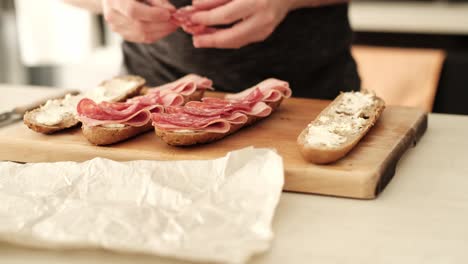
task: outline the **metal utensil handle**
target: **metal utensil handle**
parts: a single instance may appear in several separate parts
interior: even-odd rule
[[[36,108],[44,104],[49,100],[53,99],[57,99],[65,97],[68,94],[78,94],[79,92],[75,90],[66,90],[53,96],[36,101],[32,102],[32,103],[17,107],[12,110],[12,112],[22,115],[24,115],[26,112]]]

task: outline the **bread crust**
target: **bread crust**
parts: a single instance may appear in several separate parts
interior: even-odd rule
[[[152,130],[152,122],[150,121],[142,127],[135,127],[127,125],[121,128],[111,128],[100,125],[91,127],[84,124],[82,126],[82,131],[85,138],[92,144],[101,146],[106,145],[114,144],[136,136],[146,132]],[[193,94],[188,96],[184,96],[184,102],[200,100],[203,97],[205,90],[196,90]]]
[[[199,144],[204,144],[219,140],[225,137],[234,133],[242,128],[250,125],[254,123],[259,120],[266,118],[264,117],[248,116],[247,122],[243,124],[231,124],[230,130],[225,133],[220,133],[201,131],[185,132],[181,132],[165,130],[159,130],[155,128],[156,135],[162,139],[166,144],[174,146],[189,146]],[[275,102],[268,102],[267,104],[272,108],[272,112],[279,108],[283,99]]]
[[[47,125],[40,123],[36,121],[36,115],[42,111],[40,107],[27,112],[23,117],[23,121],[26,126],[32,130],[39,133],[48,134],[52,134],[58,131],[73,127],[79,125],[80,121],[76,119],[74,115],[70,113],[69,115],[64,116],[61,122],[55,125]],[[118,79],[125,81],[136,81],[137,83],[133,89],[115,99],[115,102],[124,100],[131,97],[138,95],[146,81],[142,78],[138,76],[129,75],[116,77],[113,80]],[[112,80],[110,80],[106,80],[99,85],[104,86]]]
[[[297,139],[297,146],[304,159],[315,164],[326,164],[334,162],[344,157],[350,152],[367,133],[376,122],[385,108],[385,104],[383,100],[378,97],[374,96],[375,105],[366,111],[368,118],[365,125],[358,133],[348,136],[345,142],[336,147],[319,146],[307,144],[306,138],[308,131],[308,127],[305,128],[300,134]],[[322,115],[329,113],[332,109],[340,104],[343,94],[341,94],[322,111],[311,124],[315,124]]]
[[[23,117],[23,121],[26,126],[32,130],[39,133],[47,134],[51,134],[56,132],[62,130],[76,126],[79,122],[72,114],[68,115],[62,119],[62,120],[59,124],[51,126],[43,124],[36,122],[35,117],[40,111],[41,109],[40,108],[36,108],[36,109],[26,112],[24,116]]]
[[[139,76],[133,75],[126,75],[122,76],[119,76],[112,79],[101,82],[100,86],[104,86],[111,82],[113,80],[117,80],[115,79],[132,82],[133,81],[137,83],[133,89],[128,91],[127,93],[123,94],[112,101],[115,102],[119,102],[124,101],[129,98],[139,95],[146,82],[147,81],[143,78]]]
[[[112,128],[101,126],[88,126],[84,124],[82,126],[82,132],[84,137],[91,143],[95,145],[108,145],[120,142],[136,136],[145,132],[152,130],[152,126],[151,121],[145,125],[138,127],[129,126],[127,125],[123,127],[117,128]]]

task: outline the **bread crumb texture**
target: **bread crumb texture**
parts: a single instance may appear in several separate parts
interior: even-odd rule
[[[338,147],[348,141],[349,138],[359,133],[368,125],[368,121],[371,112],[376,103],[376,99],[375,95],[371,93],[353,92],[347,92],[342,94],[340,100],[334,105],[328,109],[325,113],[321,113],[320,117],[316,120],[308,125],[305,140],[306,144],[312,146]]]

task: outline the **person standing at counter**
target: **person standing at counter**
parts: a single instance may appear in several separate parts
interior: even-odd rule
[[[149,85],[158,85],[172,81],[188,73],[194,73],[208,77],[213,80],[216,88],[221,91],[238,92],[270,77],[288,80],[296,97],[332,99],[341,91],[359,90],[360,82],[355,63],[350,51],[352,33],[348,19],[348,0],[192,0],[174,0],[170,2],[165,0],[63,0],[69,3],[98,13],[102,13],[111,29],[123,37],[122,47],[124,58],[124,65],[128,73],[139,75],[145,78]],[[192,22],[208,26],[221,26],[223,28],[211,33],[193,36],[183,31],[171,22],[171,15],[176,9],[188,5],[192,5],[201,11],[195,12],[190,18]]]

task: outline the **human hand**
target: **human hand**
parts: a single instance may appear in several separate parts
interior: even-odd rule
[[[113,31],[121,35],[127,41],[142,43],[152,43],[163,38],[176,30],[177,26],[170,22],[171,12],[175,10],[175,7],[170,4],[167,0],[148,0],[144,1],[128,0],[102,0],[102,3],[104,16],[112,31]]]
[[[207,26],[220,25],[225,25],[235,23],[232,27],[225,29],[221,29],[209,34],[195,35],[193,39],[194,46],[198,48],[239,48],[252,43],[264,41],[275,30],[278,25],[285,17],[290,10],[292,1],[286,0],[193,0],[193,6],[199,10],[191,16],[191,22]]]

